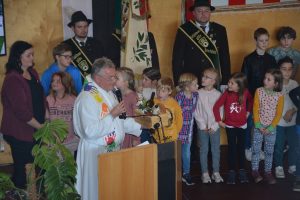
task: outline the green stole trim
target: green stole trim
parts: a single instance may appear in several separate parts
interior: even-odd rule
[[[222,75],[221,70],[219,57],[218,50],[214,43],[211,39],[202,29],[197,27],[195,23],[191,20],[189,24],[189,28],[185,29],[183,27],[179,27],[179,31],[180,29],[187,37],[203,54],[209,61],[211,63],[212,67],[218,70],[220,74],[220,78],[222,78]]]
[[[88,57],[86,55],[82,50],[80,47],[72,37],[71,40],[76,47],[73,57],[72,62],[73,65],[78,67],[80,71],[82,77],[85,78],[85,76],[87,76],[91,70],[92,66],[92,64]]]

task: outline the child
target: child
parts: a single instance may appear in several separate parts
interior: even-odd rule
[[[138,99],[137,95],[135,91],[135,87],[134,74],[132,70],[126,67],[122,67],[118,69],[117,70],[117,80],[116,85],[117,87],[121,92],[125,107],[126,111],[126,115],[131,116],[133,116],[135,112],[136,108],[137,100]],[[123,142],[121,148],[128,148],[136,146],[140,143],[140,138],[133,135],[127,134],[125,134],[125,137]]]
[[[283,114],[276,129],[276,138],[274,152],[275,174],[276,178],[285,178],[283,167],[283,152],[286,139],[289,146],[288,155],[288,160],[289,168],[288,172],[292,174],[296,171],[296,154],[297,136],[295,128],[296,120],[296,115],[294,115],[297,109],[292,102],[288,95],[290,91],[298,86],[298,83],[295,81],[290,79],[292,75],[293,71],[293,61],[290,57],[285,57],[280,59],[278,63],[283,76],[283,86],[282,93],[284,96],[284,101]]]
[[[156,89],[158,80],[162,77],[161,76],[159,69],[152,67],[148,68],[146,68],[144,69],[142,74],[143,78],[142,81],[142,87],[139,87],[138,90],[138,95],[145,99],[145,100],[149,100],[151,97],[151,95],[154,91],[156,95]],[[149,129],[142,129],[142,132],[140,136],[141,140],[141,144],[142,143],[146,141],[151,142],[150,131]]]
[[[196,106],[198,98],[198,80],[196,76],[190,73],[185,73],[179,76],[179,85],[180,91],[175,97],[180,106],[182,110],[183,125],[178,138],[182,144],[181,150],[182,154],[182,163],[183,173],[182,180],[188,185],[195,185],[191,180],[190,173],[190,153],[191,155],[190,149],[192,141],[192,137],[194,120],[194,113]]]
[[[256,90],[255,94],[253,110],[254,122],[255,128],[254,128],[252,152],[252,158],[251,162],[252,166],[252,175],[256,184],[257,183],[263,180],[258,170],[259,166],[259,158],[260,150],[262,146],[262,142],[264,139],[265,163],[264,169],[266,181],[270,184],[275,184],[276,182],[271,172],[272,168],[273,155],[274,147],[276,136],[276,127],[280,119],[282,114],[283,102],[283,96],[281,92],[282,88],[282,73],[277,69],[269,69],[265,75],[264,82],[264,87],[261,87]]]
[[[290,91],[289,95],[292,101],[297,108],[296,126],[297,140],[297,154],[296,158],[297,158],[296,164],[296,168],[295,177],[296,175],[295,181],[293,187],[293,191],[295,191],[300,192],[300,86],[299,86],[291,91]]]
[[[226,128],[227,137],[228,143],[228,166],[229,172],[227,180],[227,184],[235,184],[235,180],[236,156],[239,155],[239,179],[241,183],[248,183],[248,178],[245,169],[245,157],[244,150],[245,134],[245,130],[247,127],[247,118],[252,108],[253,101],[251,95],[246,87],[247,87],[247,81],[246,76],[242,73],[234,73],[231,77],[228,83],[228,88],[221,96],[214,105],[213,110],[215,118],[221,127]],[[224,122],[220,114],[220,110],[221,106],[224,106]]]
[[[254,33],[254,37],[256,45],[256,49],[250,54],[245,57],[243,63],[241,72],[243,72],[247,77],[249,90],[253,98],[256,89],[263,86],[263,81],[264,75],[268,69],[277,67],[277,64],[275,58],[266,52],[269,42],[269,34],[267,30],[263,28],[257,28]],[[251,112],[247,121],[247,125],[245,141],[245,155],[247,160],[251,162],[251,155],[252,157],[251,148],[251,135],[253,123]],[[261,159],[263,159],[263,154],[261,154]]]
[[[158,81],[157,86],[157,98],[154,99],[154,103],[160,105],[164,106],[165,109],[169,116],[168,124],[163,124],[163,128],[159,128],[155,131],[154,138],[157,143],[164,143],[173,141],[177,140],[178,136],[183,124],[182,113],[182,112],[181,108],[177,102],[174,98],[170,96],[173,92],[174,87],[173,82],[171,78],[163,78]]]
[[[296,32],[293,28],[286,26],[284,26],[279,29],[277,33],[277,39],[280,43],[280,45],[276,47],[271,48],[268,52],[273,56],[274,56],[277,62],[281,59],[287,56],[288,56],[292,59],[293,59],[294,64],[294,68],[292,76],[293,80],[294,79],[297,72],[298,68],[300,64],[300,51],[296,49],[292,48],[293,43],[296,38]]]
[[[149,100],[153,91],[154,92],[156,93],[156,89],[158,80],[161,78],[161,73],[160,75],[159,69],[152,67],[148,68],[146,68],[143,70],[142,77],[143,75],[142,84],[142,88],[139,88],[139,92],[143,94],[141,95],[147,100]]]
[[[82,80],[80,72],[78,68],[72,65],[71,66],[72,56],[72,51],[69,45],[65,44],[66,43],[62,43],[54,47],[52,54],[55,61],[55,62],[46,69],[43,74],[41,78],[41,82],[46,96],[49,95],[49,91],[51,86],[52,75],[56,72],[60,72],[59,71],[68,73],[72,77],[75,88],[77,94],[79,94],[82,88]]]
[[[52,75],[51,84],[50,94],[46,98],[48,105],[49,113],[49,117],[50,121],[54,119],[61,119],[65,121],[68,125],[68,135],[63,144],[75,155],[79,141],[79,138],[74,134],[73,125],[73,108],[75,101],[76,97],[76,93],[73,85],[71,76],[69,74],[62,72],[57,72]]]
[[[202,179],[201,177],[203,183],[211,183],[211,179],[207,169],[208,161],[207,159],[209,147],[209,143],[211,144],[212,162],[213,170],[212,179],[217,183],[223,182],[223,180],[219,173],[220,151],[220,131],[219,126],[217,121],[216,123],[213,113],[213,107],[215,103],[221,95],[219,91],[215,89],[219,82],[219,74],[217,70],[213,68],[209,68],[204,71],[202,79],[202,86],[204,87],[199,90],[199,98],[196,109],[195,114],[195,118],[198,128],[198,138],[200,145],[200,160],[202,175]]]

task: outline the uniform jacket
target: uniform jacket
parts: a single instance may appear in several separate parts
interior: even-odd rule
[[[173,67],[173,76],[176,86],[180,75],[187,72],[192,73],[198,77],[198,80],[201,80],[202,72],[207,68],[212,67],[210,63],[205,56],[186,36],[183,32],[178,29],[173,49],[172,65]],[[222,76],[222,84],[227,84],[230,76],[230,57],[229,52],[227,35],[226,28],[220,24],[213,22],[209,22],[209,30],[208,35],[215,43],[218,49],[219,56]],[[190,25],[191,22],[187,22],[181,26],[185,28]]]

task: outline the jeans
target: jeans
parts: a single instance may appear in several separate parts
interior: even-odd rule
[[[265,135],[261,133],[259,129],[255,128],[254,130],[252,146],[252,160],[251,158],[252,170],[254,171],[258,171],[260,158],[260,154],[263,140],[265,140],[264,144],[265,160],[264,164],[265,164],[264,168],[265,173],[270,173],[272,168],[273,154],[274,150],[274,146],[276,138],[276,130],[273,132],[269,134]]]
[[[28,142],[19,140],[11,136],[4,135],[4,138],[10,146],[13,160],[14,172],[13,171],[12,181],[14,182],[15,186],[19,188],[24,189],[26,188],[26,174],[25,165],[28,163],[32,163],[33,161],[33,157],[31,152],[34,145],[34,142]]]
[[[140,137],[141,143],[148,141],[150,144],[151,142],[151,135],[150,137],[151,134],[149,129],[142,129],[142,131]]]
[[[295,157],[297,158],[296,165],[296,172],[295,174],[297,178],[300,178],[300,125],[296,125],[296,130],[297,136],[298,140],[297,138],[298,143],[296,147],[297,156]]]
[[[209,141],[211,145],[212,160],[212,164],[213,172],[219,172],[220,152],[220,130],[219,128],[216,132],[212,133],[212,134],[202,130],[198,130],[198,138],[200,145],[200,161],[202,174],[208,172],[207,159],[209,147]]]
[[[252,113],[250,113],[247,119],[247,126],[245,134],[245,149],[250,149],[251,147],[251,135],[253,127],[253,122]]]
[[[187,144],[182,144],[181,150],[182,152],[182,162],[183,174],[191,173],[190,172],[190,162],[191,152],[190,147],[191,149],[191,143],[185,143]]]
[[[244,169],[245,167],[245,129],[239,128],[226,128],[227,137],[228,143],[228,169],[231,170],[235,170],[236,168],[236,161],[238,155],[239,165],[239,169]]]
[[[291,166],[296,164],[296,154],[297,138],[297,134],[295,128],[295,126],[291,126],[285,127],[281,126],[277,126],[276,131],[276,138],[274,150],[274,159],[275,167],[279,166],[283,166],[283,152],[285,145],[285,141],[287,140],[289,146],[288,155],[288,165]]]

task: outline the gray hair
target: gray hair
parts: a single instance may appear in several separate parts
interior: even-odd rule
[[[96,59],[93,64],[93,66],[91,70],[91,76],[93,79],[94,75],[98,74],[98,75],[102,73],[102,69],[107,68],[114,68],[115,70],[115,66],[113,62],[109,59],[105,57],[101,57],[101,58]]]

